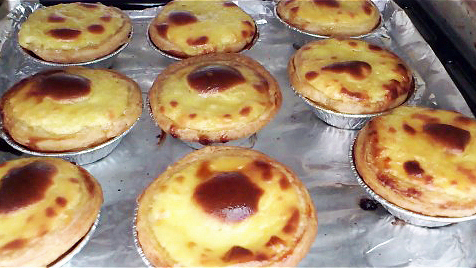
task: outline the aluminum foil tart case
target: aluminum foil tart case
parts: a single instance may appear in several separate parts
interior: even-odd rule
[[[310,36],[320,38],[330,38],[330,36],[316,34],[305,31],[295,27],[289,24],[282,19],[278,14],[277,10],[278,2],[281,0],[274,0],[274,14],[277,19],[288,28],[300,33]],[[362,38],[370,36],[379,33],[384,24],[382,16],[381,12],[379,22],[372,31],[368,32],[370,33],[354,36],[348,36],[351,38]],[[373,2],[371,3],[375,6]]]
[[[427,227],[438,227],[445,226],[450,224],[468,221],[476,219],[476,215],[471,216],[454,218],[446,217],[438,217],[428,216],[416,213],[412,211],[407,210],[395,205],[374,192],[365,182],[360,176],[355,166],[353,156],[354,144],[356,139],[355,138],[351,145],[349,152],[349,159],[352,172],[356,179],[358,183],[366,192],[371,198],[375,200],[379,203],[390,213],[394,216],[408,223],[415,225]]]
[[[362,128],[365,124],[368,121],[374,117],[382,115],[387,113],[391,111],[391,109],[383,112],[378,113],[366,114],[347,114],[334,111],[323,107],[311,100],[303,96],[299,93],[292,87],[291,87],[295,94],[298,96],[307,104],[312,108],[312,112],[320,119],[330,125],[335,127],[344,129],[357,130]],[[413,82],[414,88],[412,94],[400,105],[404,105],[410,103],[414,103],[415,97],[421,94],[425,89],[425,84],[422,78],[417,74],[415,70],[412,70],[413,74]]]
[[[91,238],[95,231],[99,222],[101,213],[99,212],[97,217],[95,221],[85,236],[80,239],[73,247],[59,258],[52,263],[47,266],[51,268],[56,268],[60,267],[64,265],[68,262],[78,253],[83,249]]]
[[[46,67],[56,67],[77,66],[81,66],[95,68],[110,68],[113,64],[114,59],[117,58],[118,54],[125,49],[128,45],[133,35],[133,26],[129,35],[129,40],[124,44],[119,47],[113,52],[108,55],[99,58],[94,60],[84,62],[76,63],[57,63],[53,62],[45,61],[41,59],[32,53],[26,50],[19,45],[18,40],[18,35],[16,30],[13,38],[15,42],[15,49],[21,56],[27,65],[33,68],[37,67],[38,69]],[[30,8],[24,10],[24,12],[21,16],[20,24],[24,22],[28,16],[36,10],[43,7],[41,4],[36,4]]]
[[[129,128],[120,135],[113,138],[101,144],[94,147],[79,151],[71,152],[53,153],[33,151],[29,149],[24,146],[19,144],[15,141],[1,128],[0,130],[0,138],[4,139],[8,145],[21,152],[30,155],[44,157],[56,157],[64,159],[70,162],[73,162],[79,165],[83,165],[92,163],[97,161],[105,157],[111,153],[119,144],[123,137],[132,129],[139,119],[137,119]],[[1,121],[0,126],[1,127]]]

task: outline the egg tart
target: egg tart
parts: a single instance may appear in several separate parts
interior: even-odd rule
[[[389,114],[372,119],[359,133],[354,145],[353,154],[354,162],[359,175],[370,188],[377,194],[394,205],[416,213],[428,216],[451,217],[463,217],[476,214],[476,139],[476,120],[456,112],[419,107],[411,107],[403,106],[393,110]]]
[[[173,63],[158,75],[149,93],[149,102],[152,115],[160,127],[166,132],[177,138],[187,141],[198,142],[205,145],[244,138],[253,134],[266,125],[277,112],[281,106],[282,98],[278,83],[270,73],[257,62],[246,56],[234,53],[217,53],[190,58]]]
[[[64,254],[89,232],[98,215],[103,199],[102,191],[100,185],[87,171],[80,167],[58,158],[23,158],[0,164],[0,266],[19,267],[30,267],[47,266]]]
[[[0,101],[0,109],[4,131],[16,142],[34,151],[47,152],[66,152],[77,151],[93,147],[109,140],[121,134],[130,128],[140,116],[142,111],[142,98],[139,86],[131,79],[115,71],[106,69],[91,69],[83,67],[69,67],[62,69],[54,69],[42,71],[18,82],[3,95]]]
[[[118,8],[106,6],[99,3],[81,3],[76,3],[60,4],[38,9],[33,12],[22,25],[18,33],[18,41],[20,46],[40,58],[46,61],[58,63],[80,63],[94,60],[110,54],[124,44],[128,42],[132,30],[132,26],[130,18]]]
[[[220,146],[210,146],[189,154],[168,168],[146,189],[138,199],[138,208],[136,222],[136,229],[139,245],[153,266],[188,266],[192,267],[213,266],[248,266],[259,267],[282,266],[294,266],[305,256],[314,240],[317,230],[317,221],[315,209],[306,188],[291,170],[278,162],[259,152],[238,147]]]

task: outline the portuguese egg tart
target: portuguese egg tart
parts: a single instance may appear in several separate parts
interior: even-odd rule
[[[3,130],[9,134],[16,142],[34,151],[47,152],[58,152],[77,151],[95,146],[118,136],[130,128],[142,113],[142,98],[139,86],[131,79],[113,70],[101,69],[91,69],[83,67],[68,67],[63,69],[55,69],[43,71],[24,79],[17,83],[3,95],[0,101],[0,110],[3,122]]]
[[[31,52],[43,60],[58,63],[78,63],[85,62],[100,58],[113,52],[129,40],[129,36],[132,30],[132,25],[129,17],[123,12],[117,8],[105,6],[99,3],[67,3],[41,8],[34,11],[21,26],[18,35],[18,42],[21,47]]]
[[[0,266],[19,267],[36,267],[49,265],[65,253],[87,234],[97,217],[103,201],[103,197],[101,188],[97,181],[84,169],[59,158],[23,158],[0,164]]]
[[[177,0],[167,3],[153,20],[148,28],[149,36],[154,45],[161,50],[173,56],[183,58],[210,53],[221,52],[238,52],[251,46],[254,39],[257,35],[257,29],[253,19],[233,2],[229,1],[216,0],[210,1],[182,1]]]
[[[476,120],[456,112],[426,108],[402,106],[393,110],[389,114],[372,119],[359,133],[354,145],[353,154],[355,165],[359,175],[372,190],[383,198],[397,206],[427,216],[456,217],[462,217],[476,214]]]
[[[398,56],[387,50],[361,40],[347,39],[335,39],[331,38],[310,42],[299,49],[291,58],[288,65],[288,72],[291,84],[298,93],[322,107],[333,111],[348,114],[366,114],[382,112],[401,105],[414,92],[414,84],[412,72]]]
[[[291,170],[260,152],[239,147],[219,146],[209,146],[186,156],[168,168],[146,189],[138,199],[138,208],[136,222],[136,230],[139,244],[148,260],[155,266],[188,266],[192,267],[215,266],[247,266],[258,267],[281,266],[294,266],[305,256],[314,240],[317,230],[317,221],[315,209],[306,188]]]
[[[281,0],[277,5],[277,15],[286,23],[304,32],[317,35],[347,37],[364,35],[374,30],[380,24],[380,14],[378,8],[369,0]]]
[[[270,73],[262,66],[251,58],[235,53],[217,53],[193,57],[176,62],[167,67],[156,79],[149,93],[149,102],[152,115],[162,129],[174,137],[187,141],[198,142],[205,145],[239,139],[253,134],[266,125],[277,112],[281,106],[282,98],[278,83]]]

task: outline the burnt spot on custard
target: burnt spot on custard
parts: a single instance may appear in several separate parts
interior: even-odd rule
[[[423,126],[423,132],[430,136],[432,140],[441,145],[445,147],[449,152],[456,153],[462,153],[469,142],[471,138],[470,132],[466,130],[450,125],[437,123],[428,123]]]
[[[91,33],[96,34],[100,34],[104,32],[105,30],[104,26],[103,26],[100,24],[93,24],[89,26],[88,25],[87,30]]]
[[[308,80],[312,80],[316,78],[319,74],[318,72],[314,71],[310,71],[305,74],[305,78]]]
[[[210,178],[215,172],[211,171],[210,168],[210,163],[207,161],[203,161],[200,165],[198,169],[196,174],[197,178],[199,178],[205,180]]]
[[[252,109],[252,107],[248,106],[244,107],[239,111],[241,112],[239,112],[241,116],[248,116],[250,113]]]
[[[49,163],[41,161],[35,161],[24,166],[10,169],[2,178],[0,185],[0,214],[4,214],[12,212],[40,201],[44,198],[46,192],[53,182],[53,177],[57,172],[57,168],[53,165]]]
[[[73,40],[79,37],[79,36],[82,32],[80,30],[68,28],[55,28],[57,29],[52,29],[47,32],[47,34],[57,39],[66,40]]]
[[[258,92],[262,93],[265,93],[269,91],[269,84],[266,80],[262,79],[260,83],[253,84],[254,90],[255,88]]]
[[[332,8],[336,8],[340,7],[340,3],[336,0],[313,0],[314,4],[318,6],[328,7]]]
[[[59,23],[67,21],[65,20],[67,19],[63,17],[55,14],[52,14],[48,16],[47,21],[51,23]]]
[[[372,5],[367,1],[366,1],[362,4],[362,8],[365,14],[370,15],[372,14]]]
[[[362,80],[364,79],[371,73],[372,69],[371,65],[366,62],[360,61],[347,61],[343,62],[338,62],[325,66],[320,69],[323,71],[328,71],[339,74],[344,73],[349,75],[353,78],[357,80]]]
[[[198,21],[198,20],[192,13],[185,11],[173,11],[169,13],[168,17],[168,21],[173,24],[179,26],[181,26],[194,23]]]
[[[78,167],[78,169],[81,174],[83,179],[86,186],[86,188],[91,197],[94,197],[96,186],[95,188],[94,178],[84,169],[80,167]]]
[[[191,114],[189,114],[189,118],[192,119],[196,118],[197,114],[195,113]]]
[[[293,7],[289,10],[293,13],[297,13],[299,9],[299,6],[295,6],[297,7]]]
[[[372,44],[369,44],[368,47],[370,50],[375,51],[381,51],[384,50],[380,47]]]
[[[295,208],[292,213],[291,217],[288,220],[286,224],[283,228],[283,232],[287,234],[291,234],[296,232],[298,228],[300,219],[300,214],[298,209],[296,208]]]
[[[279,237],[274,235],[273,236],[272,235],[266,244],[265,243],[266,247],[271,247],[279,245],[285,245],[285,241]]]
[[[91,91],[91,82],[88,78],[81,76],[64,72],[60,70],[53,70],[38,73],[35,77],[38,81],[28,93],[29,96],[39,98],[40,100],[45,97],[48,97],[54,100],[61,101],[73,100],[87,96]]]
[[[193,46],[203,45],[208,43],[209,38],[206,36],[201,36],[197,38],[188,38],[186,42],[190,45]]]
[[[470,117],[462,116],[458,116],[453,120],[457,123],[460,123],[464,125],[468,125],[475,122],[474,119],[468,118]]]
[[[67,199],[63,197],[58,197],[55,199],[55,203],[61,207],[65,207],[67,204]]]
[[[264,161],[259,160],[255,160],[252,164],[254,169],[261,171],[261,174],[262,178],[264,181],[268,181],[272,179],[272,174],[271,169],[272,171],[272,166],[268,163]]]
[[[3,251],[14,250],[18,250],[26,246],[28,240],[24,239],[16,239],[9,242],[2,247],[0,249]]]
[[[205,212],[225,222],[235,223],[240,222],[253,215],[258,211],[258,203],[260,198],[264,191],[251,181],[249,177],[240,172],[220,172],[204,182],[198,185],[194,191],[193,198]]]
[[[353,99],[357,100],[361,100],[368,99],[368,96],[366,94],[359,92],[353,92],[344,87],[342,87],[340,92],[345,95]]]
[[[415,113],[416,114],[412,114],[411,117],[413,119],[417,119],[425,122],[426,123],[430,124],[431,123],[436,123],[440,122],[440,119],[436,117],[430,116],[425,114]]]
[[[101,17],[100,16],[100,20],[104,22],[110,22],[112,18],[110,15],[105,15]]]
[[[252,251],[248,249],[238,246],[234,246],[228,250],[221,259],[225,262],[230,263],[236,263],[241,262],[239,263],[255,260],[255,257]]]
[[[45,213],[47,217],[51,218],[56,216],[56,211],[53,209],[55,208],[49,207],[45,210]]]
[[[190,87],[196,90],[200,93],[214,93],[226,90],[236,85],[246,82],[246,80],[240,71],[230,66],[220,65],[210,65],[208,66],[198,67],[189,74],[187,76],[187,81]]]
[[[170,101],[170,103],[169,103],[171,107],[175,107],[173,108],[177,107],[178,103],[177,101],[173,100],[174,101]]]
[[[351,41],[347,43],[349,44],[349,45],[353,47],[357,47],[357,43],[353,41]]]
[[[168,24],[162,23],[163,24],[159,24],[157,25],[156,23],[155,27],[159,36],[161,36],[163,38],[167,39],[167,35],[168,29],[169,28]]]
[[[413,135],[417,132],[416,131],[414,128],[407,124],[405,122],[402,126],[404,131],[409,134],[412,135]]]
[[[405,171],[408,175],[419,177],[422,177],[424,172],[424,171],[421,167],[418,161],[414,161],[414,160],[412,161],[406,161],[403,165],[403,167]]]
[[[286,190],[290,188],[291,186],[291,184],[286,176],[282,176],[279,181],[280,188],[283,190]]]
[[[457,168],[458,171],[465,175],[468,179],[474,183],[476,183],[476,176],[474,172],[474,170],[466,168],[460,165],[458,165]],[[456,183],[454,184],[457,184],[457,180]]]

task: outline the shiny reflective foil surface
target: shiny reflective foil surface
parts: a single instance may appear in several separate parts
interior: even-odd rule
[[[254,18],[259,29],[260,35],[255,45],[242,53],[257,60],[274,75],[281,87],[283,98],[282,108],[275,118],[258,133],[253,149],[264,152],[294,170],[307,186],[318,212],[318,234],[310,251],[300,263],[299,267],[438,266],[455,266],[476,267],[476,221],[469,221],[436,228],[427,228],[409,224],[396,218],[381,206],[359,206],[370,198],[355,178],[348,158],[349,148],[358,131],[335,128],[318,119],[311,108],[291,90],[286,68],[289,58],[301,45],[317,39],[288,28],[274,16],[274,3],[270,1],[251,1],[234,1]],[[102,184],[105,200],[97,228],[87,245],[64,266],[69,267],[142,267],[146,266],[136,248],[133,233],[133,220],[137,197],[166,167],[193,150],[186,144],[169,136],[163,136],[145,107],[141,118],[130,132],[108,156],[94,163],[83,166]],[[414,70],[418,72],[425,84],[424,90],[418,91],[409,103],[429,107],[455,110],[472,117],[470,110],[438,59],[402,10],[391,0],[374,1],[382,13],[383,26],[363,39],[388,48],[395,52]],[[130,44],[113,60],[112,67],[138,82],[142,89],[144,102],[154,79],[166,66],[176,61],[159,54],[147,42],[147,27],[160,7],[136,11],[126,11],[132,19],[134,31]],[[16,51],[15,35],[19,24],[37,5],[25,2],[15,8],[8,18],[2,19],[0,34],[3,45],[0,53],[0,88],[2,92],[19,80],[46,67],[32,65]],[[24,156],[9,148],[7,144],[1,144],[0,162]]]

